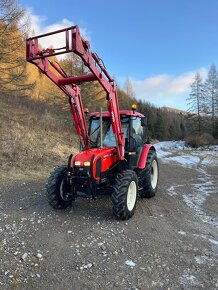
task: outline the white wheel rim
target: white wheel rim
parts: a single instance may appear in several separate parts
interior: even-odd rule
[[[137,189],[135,181],[131,181],[131,183],[129,185],[127,195],[127,207],[129,211],[132,211],[135,205],[136,201],[137,193]]]
[[[158,177],[158,168],[157,161],[155,160],[153,160],[151,168],[151,185],[153,189],[155,189],[157,185]]]

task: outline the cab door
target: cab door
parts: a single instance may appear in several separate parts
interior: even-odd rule
[[[129,167],[130,169],[134,169],[137,165],[143,146],[144,145],[146,140],[145,127],[144,123],[142,122],[142,118],[140,117],[131,116],[130,121],[130,129],[129,150],[128,154],[129,156]]]

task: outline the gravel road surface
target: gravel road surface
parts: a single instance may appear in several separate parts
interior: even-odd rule
[[[86,199],[77,199],[69,209],[62,211],[55,211],[48,204],[44,195],[45,183],[23,183],[1,188],[0,195],[0,289],[47,289],[51,290],[74,289],[144,289],[201,289],[214,290],[218,288],[218,167],[200,165],[195,168],[188,168],[175,164],[165,164],[161,163],[159,189],[157,195],[151,199],[138,199],[134,217],[126,222],[119,222],[112,216],[110,196],[104,196],[90,202]]]

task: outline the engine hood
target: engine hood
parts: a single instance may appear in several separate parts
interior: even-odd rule
[[[72,161],[72,165],[73,169],[75,166],[75,162],[80,162],[80,167],[84,166],[84,162],[90,162],[92,170],[92,175],[96,180],[100,178],[100,173],[107,171],[110,167],[118,161],[116,151],[117,151],[115,147],[105,147],[103,148],[94,148],[82,151],[75,156]]]

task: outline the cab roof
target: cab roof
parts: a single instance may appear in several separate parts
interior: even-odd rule
[[[144,115],[138,112],[134,111],[134,112],[131,110],[120,110],[120,115],[134,116],[137,117],[144,117]],[[95,117],[97,118],[100,117],[100,112],[91,112],[90,114],[90,118]],[[102,113],[102,117],[110,117],[110,115],[109,111],[103,111]]]

